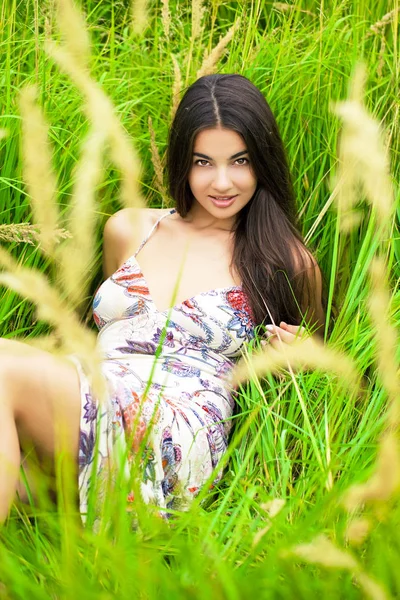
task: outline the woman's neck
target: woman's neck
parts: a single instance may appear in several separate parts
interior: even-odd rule
[[[208,211],[195,200],[191,208],[184,219],[185,222],[191,225],[193,229],[200,231],[205,229],[210,230],[232,232],[234,228],[235,216],[228,218],[218,218],[209,213]]]

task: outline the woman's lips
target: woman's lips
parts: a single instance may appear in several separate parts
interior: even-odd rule
[[[215,206],[222,208],[230,206],[234,201],[237,196],[238,195],[233,195],[235,196],[218,196],[220,197],[209,196]]]

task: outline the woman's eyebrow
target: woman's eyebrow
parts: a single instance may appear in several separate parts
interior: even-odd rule
[[[244,154],[247,154],[248,152],[247,150],[243,150],[231,156],[229,159],[230,160],[234,159]],[[212,158],[204,154],[198,152],[194,152],[193,155],[194,156],[198,156],[205,159],[210,160],[212,160]]]

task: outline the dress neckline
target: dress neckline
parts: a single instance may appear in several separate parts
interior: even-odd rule
[[[147,281],[140,264],[136,258],[141,249],[142,249],[158,226],[161,221],[166,217],[176,212],[175,207],[168,212],[161,216],[152,227],[147,235],[141,243],[139,247],[134,254],[125,261],[118,270],[122,269],[127,263],[135,262],[147,290],[147,295],[151,302],[156,312],[163,315],[167,315],[173,311],[178,309],[188,302],[195,300],[196,298],[209,295],[215,292],[219,293],[223,292],[238,291],[243,291],[242,285],[237,285],[213,288],[199,293],[175,304],[175,305],[164,310],[159,310],[155,302]]]
[[[187,303],[196,299],[196,298],[209,295],[215,292],[217,293],[235,291],[243,292],[242,285],[227,286],[223,287],[212,288],[208,290],[198,293],[182,301],[180,301],[171,307],[164,310],[160,310],[158,309],[151,292],[145,276],[144,275],[141,267],[134,254],[119,268],[122,268],[126,263],[134,261],[139,270],[142,279],[148,292],[148,296],[156,312],[162,315],[167,315],[173,311],[178,309]]]

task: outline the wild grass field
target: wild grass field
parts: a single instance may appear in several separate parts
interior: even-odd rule
[[[324,273],[328,323],[325,348],[312,348],[276,375],[265,355],[261,365],[249,357],[250,382],[243,383],[225,475],[217,489],[167,524],[138,503],[137,528],[132,531],[117,495],[109,498],[107,522],[96,532],[78,526],[67,494],[60,493],[57,510],[44,503],[27,511],[16,505],[0,533],[0,598],[221,598],[386,598],[400,596],[399,490],[400,486],[398,347],[396,336],[400,322],[399,161],[399,0],[295,0],[291,2],[195,0],[80,1],[79,7],[91,46],[67,0],[3,0],[0,17],[3,34],[0,49],[1,105],[0,128],[0,262],[6,272],[0,275],[0,335],[70,352],[76,342],[82,351],[93,342],[90,300],[101,279],[101,234],[106,218],[117,210],[141,200],[154,207],[170,206],[162,171],[170,118],[182,91],[203,72],[242,73],[262,90],[277,118],[292,169],[301,228]],[[48,121],[48,162],[39,130],[42,117]],[[15,261],[36,273],[15,270]],[[53,229],[61,230],[54,245]]]

